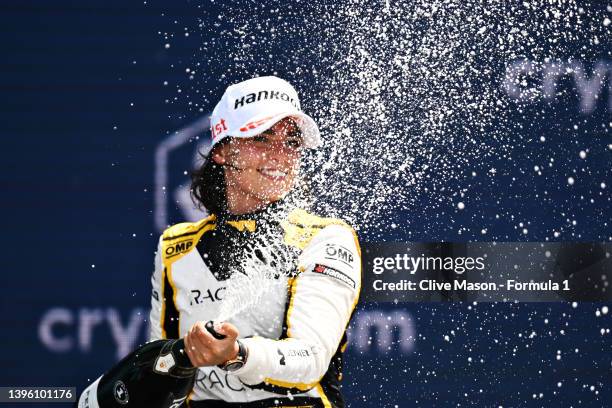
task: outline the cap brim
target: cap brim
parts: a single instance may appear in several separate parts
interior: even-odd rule
[[[231,135],[235,137],[246,138],[255,136],[269,129],[278,122],[283,119],[289,117],[295,119],[296,123],[300,129],[302,134],[304,147],[315,149],[321,144],[320,132],[316,123],[310,116],[300,112],[284,112],[268,118],[252,118],[238,130]],[[259,121],[264,121],[255,127],[244,130],[250,123],[258,122]]]

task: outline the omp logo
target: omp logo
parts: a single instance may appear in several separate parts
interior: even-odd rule
[[[352,251],[340,245],[335,244],[331,243],[327,243],[325,247],[326,258],[340,261],[350,266],[353,262],[354,258]]]
[[[199,167],[202,163],[199,152],[206,154],[210,148],[210,124],[208,114],[193,123],[177,131],[159,143],[156,149],[155,156],[154,195],[154,221],[156,229],[160,233],[168,227],[171,221],[170,214],[170,208],[177,207],[181,214],[172,219],[177,220],[196,221],[208,215],[195,207],[190,196],[190,177],[182,172]],[[177,177],[170,172],[170,159],[175,156],[184,156],[185,149],[189,149],[191,161],[186,163],[176,164],[171,168],[181,172],[179,175],[180,181],[172,181]]]
[[[380,310],[372,310],[368,311],[363,311],[356,314],[349,330],[349,347],[354,348],[360,353],[375,352],[382,354],[395,353],[410,354],[414,349],[416,338],[414,324],[413,320],[409,313],[403,310],[397,310],[389,312]]]
[[[562,95],[559,83],[564,79],[572,79],[579,102],[579,111],[587,116],[595,111],[598,100],[605,97],[605,78],[607,77],[608,110],[612,110],[612,62],[607,60],[601,60],[591,64],[592,68],[588,70],[586,65],[582,62],[574,60],[563,61],[559,60],[545,60],[544,62],[522,59],[513,62],[507,67],[503,84],[503,88],[509,97],[518,103],[536,103],[542,100],[552,102]]]
[[[165,254],[169,257],[175,256],[187,251],[193,246],[193,241],[189,240],[179,242],[169,246],[165,249]]]

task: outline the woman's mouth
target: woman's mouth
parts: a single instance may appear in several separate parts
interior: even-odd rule
[[[263,168],[258,170],[259,173],[268,178],[275,181],[282,180],[287,177],[288,172],[277,169],[275,169]]]

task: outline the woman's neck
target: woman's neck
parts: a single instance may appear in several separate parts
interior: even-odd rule
[[[265,207],[271,203],[266,203],[261,201],[255,202],[251,202],[247,200],[229,200],[227,205],[228,209],[228,213],[232,215],[242,215],[251,213],[259,211],[265,208]]]
[[[283,200],[285,196],[280,197],[276,200],[270,201],[264,201],[252,195],[228,195],[227,204],[227,212],[231,215],[243,215],[258,212],[265,209],[271,205]]]

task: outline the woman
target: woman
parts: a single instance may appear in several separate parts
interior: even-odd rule
[[[354,231],[341,220],[318,217],[298,207],[300,200],[297,182],[303,148],[316,148],[320,142],[319,130],[313,120],[301,112],[296,91],[284,80],[271,76],[251,79],[229,87],[214,110],[211,119],[212,146],[202,166],[191,178],[194,200],[212,215],[198,222],[178,224],[167,229],[160,239],[152,282],[151,339],[184,338],[188,360],[200,369],[188,403],[189,407],[239,406],[244,407],[295,406],[322,407],[343,407],[344,403],[339,390],[342,356],[346,343],[345,331],[358,299],[361,280],[361,264],[359,246]],[[229,294],[232,279],[242,274],[248,277],[261,268],[265,269],[263,289],[255,281]],[[204,326],[207,321],[218,319],[225,300],[225,322],[217,323],[214,330],[226,338],[218,339]]]

